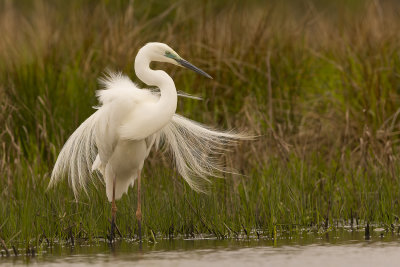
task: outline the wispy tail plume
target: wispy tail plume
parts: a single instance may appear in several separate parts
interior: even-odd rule
[[[188,119],[182,116],[175,114],[169,124],[161,130],[160,136],[160,140],[164,141],[174,158],[177,169],[180,174],[193,190],[200,192],[206,192],[204,185],[210,182],[209,177],[216,176],[220,176],[221,172],[228,171],[225,166],[221,163],[221,155],[237,143],[238,140],[251,139],[251,137],[239,133],[219,131]],[[159,141],[156,145],[159,145]]]
[[[91,176],[91,167],[96,156],[97,152],[95,141],[95,127],[97,112],[95,112],[79,126],[67,141],[59,154],[51,175],[51,179],[48,187],[51,187],[65,176],[68,176],[69,183],[73,190],[75,197],[77,197],[79,189],[82,188],[86,191],[87,182]]]

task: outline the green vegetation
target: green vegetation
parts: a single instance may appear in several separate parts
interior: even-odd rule
[[[179,90],[202,96],[206,101],[179,99],[178,113],[204,123],[221,127],[242,129],[260,136],[256,141],[242,143],[223,160],[243,175],[226,175],[226,179],[215,179],[208,195],[194,193],[173,170],[168,155],[154,151],[145,165],[143,184],[143,210],[146,238],[209,233],[221,238],[234,237],[257,228],[262,235],[275,236],[276,232],[285,229],[294,230],[309,227],[318,228],[370,222],[387,228],[396,227],[400,211],[399,157],[400,109],[400,17],[394,12],[399,6],[393,1],[339,1],[329,4],[296,1],[296,5],[252,1],[248,4],[228,1],[147,1],[105,1],[3,1],[0,5],[0,157],[0,236],[9,245],[19,241],[30,243],[42,239],[93,238],[106,236],[109,227],[110,207],[99,179],[76,203],[66,181],[54,189],[46,191],[50,173],[58,153],[67,138],[82,121],[92,113],[96,102],[97,79],[105,68],[118,69],[135,78],[132,64],[137,51],[145,42],[158,41],[167,43],[179,53],[212,75],[215,80],[209,80],[172,66],[156,65],[166,69],[173,77]],[[123,236],[134,237],[136,228],[136,190],[132,189],[118,203],[117,224]]]

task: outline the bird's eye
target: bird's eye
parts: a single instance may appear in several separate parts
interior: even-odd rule
[[[169,51],[165,51],[165,56],[169,58],[176,59],[177,57],[177,56]]]

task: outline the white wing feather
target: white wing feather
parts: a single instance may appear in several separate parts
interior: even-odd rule
[[[104,77],[99,80],[104,89],[102,90],[98,90],[96,94],[99,100],[102,105],[99,109],[100,115],[96,127],[96,142],[98,149],[101,162],[104,167],[106,165],[114,150],[120,135],[121,126],[126,122],[127,115],[134,109],[143,103],[156,102],[159,98],[159,96],[153,94],[150,90],[144,89],[139,89],[130,79],[130,78],[120,73],[107,72]]]

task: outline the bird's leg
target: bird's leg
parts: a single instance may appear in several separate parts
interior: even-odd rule
[[[112,206],[111,210],[112,212],[111,229],[111,239],[110,241],[114,240],[115,229],[115,225],[116,215],[117,209],[115,201],[115,196],[116,180],[116,176],[114,176],[113,183],[112,201]]]
[[[137,185],[138,191],[138,199],[137,206],[136,217],[138,221],[138,231],[140,243],[142,241],[141,224],[142,215],[141,210],[141,174],[139,169],[138,174],[138,181]]]

